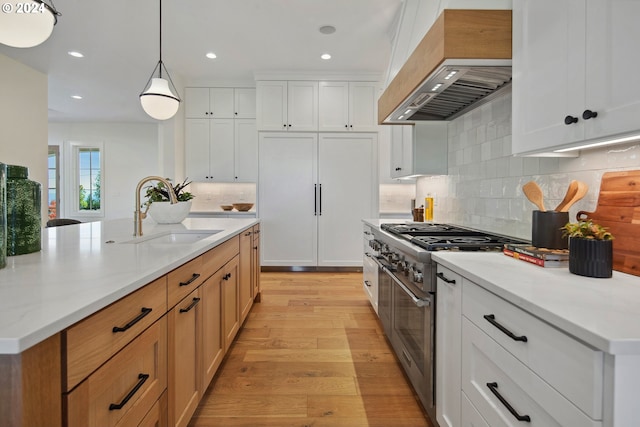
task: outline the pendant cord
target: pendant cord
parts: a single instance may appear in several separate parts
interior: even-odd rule
[[[160,7],[159,10],[159,59],[159,63],[162,64],[162,0],[159,0]],[[159,77],[162,78],[162,67],[160,67],[159,72]]]

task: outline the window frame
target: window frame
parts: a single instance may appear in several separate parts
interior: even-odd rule
[[[103,142],[91,142],[65,141],[66,163],[65,172],[66,190],[65,198],[65,215],[69,217],[78,218],[105,218],[105,177],[104,162],[105,154]],[[85,210],[79,209],[78,202],[80,196],[79,191],[80,180],[79,177],[79,154],[81,149],[98,149],[100,153],[100,208],[95,210]]]

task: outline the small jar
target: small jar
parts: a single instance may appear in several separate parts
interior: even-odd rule
[[[28,168],[23,166],[7,165],[6,197],[7,201],[7,257],[41,251],[41,184],[28,179]]]
[[[7,218],[6,211],[7,213],[6,192],[6,165],[0,162],[0,269],[6,267],[7,245]]]

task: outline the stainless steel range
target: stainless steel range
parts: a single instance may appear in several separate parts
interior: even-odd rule
[[[501,251],[505,243],[528,243],[521,240],[453,225],[432,223],[384,223],[379,227],[383,230],[373,229],[373,239],[369,241],[370,251],[369,256],[375,260],[378,265],[378,311],[384,330],[425,409],[435,425],[435,347],[436,269],[435,263],[431,259],[431,252],[443,250],[456,251]]]

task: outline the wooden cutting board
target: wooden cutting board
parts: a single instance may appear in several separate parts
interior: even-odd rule
[[[577,221],[583,221],[588,219],[607,228],[614,235],[613,248],[613,269],[640,277],[640,170],[633,171],[608,172],[603,175],[596,208],[594,212],[581,211],[577,213]]]

